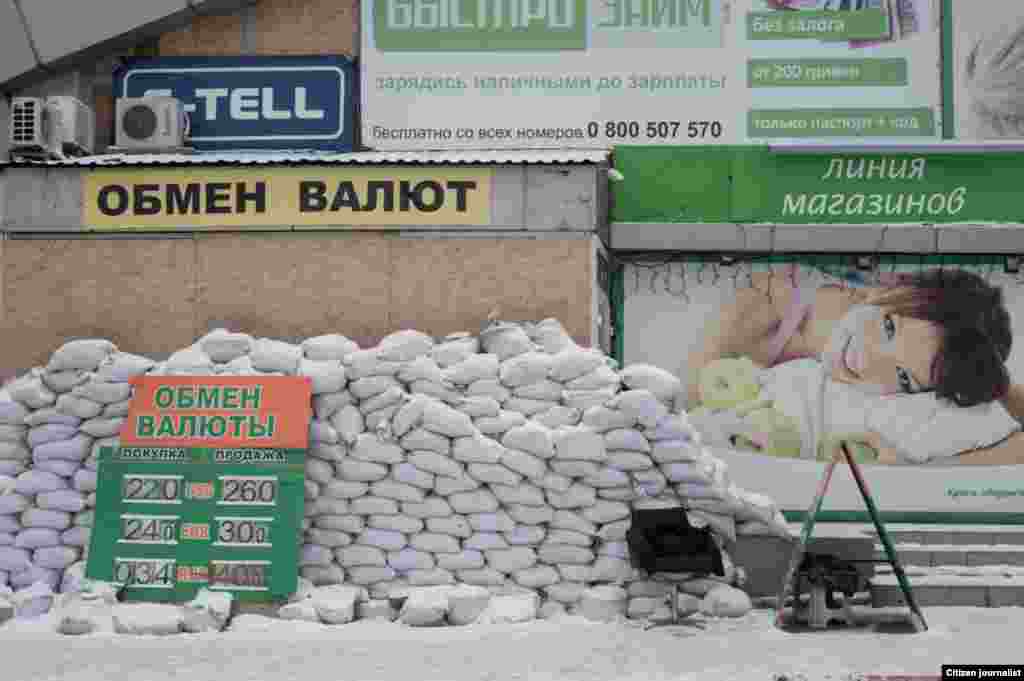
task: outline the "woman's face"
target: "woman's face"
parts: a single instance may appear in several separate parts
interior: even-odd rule
[[[931,377],[933,364],[938,351],[940,338],[938,328],[932,323],[903,316],[869,300],[864,305],[854,305],[838,323],[827,353],[833,379],[876,394],[914,393],[932,389]]]

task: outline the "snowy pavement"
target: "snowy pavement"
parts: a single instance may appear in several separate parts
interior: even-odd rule
[[[1024,655],[1017,641],[1024,626],[1024,608],[932,608],[925,611],[931,630],[925,634],[826,633],[788,634],[772,628],[770,611],[759,610],[739,620],[711,620],[703,632],[685,628],[644,631],[631,624],[600,624],[573,617],[524,624],[414,629],[391,623],[368,621],[333,627],[248,617],[245,631],[163,638],[98,635],[75,638],[48,633],[45,621],[10,623],[0,629],[0,678],[21,681],[475,681],[771,681],[783,673],[790,679],[844,681],[856,673],[938,675],[942,664],[1020,663]]]

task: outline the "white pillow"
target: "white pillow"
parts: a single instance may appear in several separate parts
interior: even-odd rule
[[[882,398],[868,410],[867,425],[912,461],[920,463],[939,458],[949,457],[997,444],[1021,429],[1021,424],[1016,421],[998,401],[967,408],[959,407],[937,398],[933,392]]]

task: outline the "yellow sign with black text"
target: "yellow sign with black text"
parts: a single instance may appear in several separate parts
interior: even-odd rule
[[[484,226],[491,222],[491,191],[493,171],[487,169],[386,167],[364,168],[335,167],[271,168],[214,168],[197,166],[177,169],[104,169],[88,172],[83,179],[83,225],[99,231],[138,230],[168,231],[200,229],[209,230],[247,228],[272,229],[281,227],[371,229],[420,225],[443,226]]]

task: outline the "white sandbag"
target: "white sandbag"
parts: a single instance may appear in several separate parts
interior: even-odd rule
[[[34,373],[29,373],[13,381],[6,386],[6,391],[10,398],[32,411],[53,405],[59,397],[44,385],[38,374]]]
[[[641,485],[635,489],[632,487],[621,487],[603,488],[597,490],[598,498],[613,501],[630,501],[639,494],[643,493]]]
[[[706,615],[714,617],[742,617],[749,613],[753,606],[750,597],[744,592],[729,585],[722,585],[711,590],[700,602],[700,611]]]
[[[726,501],[732,499],[731,494],[729,490],[716,484],[707,485],[702,483],[683,483],[675,486],[676,491],[684,498],[693,499],[700,499]],[[739,503],[738,508],[743,508],[743,505]]]
[[[518,413],[530,418],[546,412],[559,404],[554,401],[544,401],[513,397],[503,403],[503,409],[511,412]]]
[[[466,584],[485,587],[496,586],[501,586],[507,583],[507,578],[505,574],[491,568],[483,568],[481,569],[461,570],[457,571],[456,575],[459,582]]]
[[[400,515],[382,514],[384,515],[371,515],[367,521],[368,528],[399,532],[411,535],[422,532],[426,524],[423,519]]]
[[[501,405],[494,397],[481,396],[464,397],[453,405],[462,413],[473,419],[498,416],[501,410]]]
[[[32,506],[32,493],[19,493],[12,491],[0,495],[0,515],[13,515],[23,512]]]
[[[454,334],[445,338],[443,342],[433,347],[430,354],[432,359],[442,367],[449,367],[461,362],[480,351],[480,345],[478,339],[468,334]]]
[[[365,416],[385,409],[389,407],[396,407],[391,413],[395,413],[407,397],[405,392],[401,387],[395,386],[390,386],[383,392],[370,397],[359,403],[358,407],[361,413]]]
[[[392,439],[388,433],[391,420],[401,405],[397,403],[382,409],[366,413],[365,416],[365,421],[367,429],[376,433],[380,437],[384,439]]]
[[[460,539],[467,539],[473,536],[473,529],[466,518],[458,515],[453,515],[445,518],[427,518],[427,534],[444,535],[449,536],[449,539],[459,538]],[[436,553],[444,553],[447,551],[442,551],[438,549],[431,549],[416,544],[416,538],[413,538],[413,545],[417,548],[421,548],[425,551],[433,551]],[[442,546],[453,546],[445,540]],[[458,546],[457,542],[454,546]]]
[[[485,566],[485,561],[484,554],[479,550],[465,549],[467,550],[455,551],[446,553],[436,552],[436,560],[438,568],[454,571],[483,569]]]
[[[496,378],[489,378],[475,381],[468,385],[466,389],[466,397],[489,397],[500,403],[506,401],[512,397],[511,391],[507,388]]]
[[[513,397],[523,399],[536,401],[557,403],[561,400],[563,389],[563,385],[549,379],[545,379],[540,381],[515,387],[512,391]]]
[[[597,390],[564,390],[562,401],[564,405],[584,410],[589,409],[593,407],[605,405],[616,396],[617,392],[616,388],[608,388]]]
[[[381,548],[357,544],[338,548],[334,552],[334,557],[338,564],[347,569],[359,566],[375,566],[382,567],[387,566],[387,554]]]
[[[300,566],[314,565],[323,566],[328,566],[332,563],[333,557],[331,549],[327,547],[314,544],[303,544],[300,551],[299,562]]]
[[[518,523],[526,525],[538,525],[550,522],[554,514],[554,509],[548,506],[535,506],[515,504],[508,504],[505,509],[509,516]]]
[[[433,451],[443,455],[449,455],[452,451],[452,444],[449,438],[431,432],[422,428],[417,428],[405,435],[400,441],[401,448],[408,451]]]
[[[527,352],[505,360],[501,364],[499,370],[499,379],[506,387],[514,388],[538,383],[547,379],[552,367],[552,356],[539,352]]]
[[[426,532],[419,532],[411,535],[410,545],[414,550],[430,554],[452,554],[459,553],[461,549],[459,542],[455,537],[448,534],[441,534],[433,530]]]
[[[628,599],[626,591],[620,587],[610,586],[598,586],[584,590],[581,596],[577,613],[588,620],[598,622],[612,622],[625,618],[627,613]]]
[[[361,533],[365,527],[365,521],[361,516],[353,515],[334,516],[328,515],[322,515],[313,519],[313,526],[318,529],[356,534]]]
[[[612,409],[621,411],[636,419],[637,423],[644,428],[654,428],[662,419],[668,415],[668,409],[655,395],[648,390],[629,390],[618,395],[609,401],[606,406]]]
[[[16,476],[8,476],[0,473],[0,496],[14,492],[16,485]]]
[[[314,623],[319,624],[321,620],[311,599],[307,598],[285,604],[278,609],[277,614],[278,619],[286,621],[297,621]],[[232,625],[232,629],[236,629],[238,622],[252,615],[244,615],[236,619]]]
[[[587,548],[563,544],[552,544],[547,541],[537,549],[541,562],[554,565],[562,563],[567,564],[571,564],[588,565],[594,562],[595,558],[593,551]]]
[[[130,410],[130,400],[126,400],[105,405],[100,417],[105,418],[126,417]]]
[[[545,565],[538,565],[513,572],[512,576],[514,581],[521,586],[532,589],[539,589],[553,585],[559,582],[561,578],[558,571],[553,567]]]
[[[549,472],[538,478],[532,480],[536,485],[544,490],[550,490],[562,493],[566,492],[571,488],[572,482],[572,478],[553,472]]]
[[[595,462],[591,461],[575,461],[571,460],[561,461],[550,461],[548,465],[555,474],[570,478],[592,478],[600,473],[602,466]]]
[[[446,499],[435,497],[429,497],[422,503],[402,503],[400,509],[402,514],[414,517],[427,519],[432,518],[446,518],[452,516],[454,512],[451,506]]]
[[[657,442],[667,440],[675,440],[690,441],[694,440],[697,434],[695,429],[690,422],[686,414],[680,413],[673,413],[662,419],[653,430],[649,430],[645,433],[650,441]]]
[[[11,425],[0,423],[0,441],[17,442],[25,441],[29,431],[27,425]]]
[[[631,484],[631,479],[627,474],[619,470],[609,467],[601,467],[596,474],[584,477],[582,482],[586,485],[599,489],[627,486]]]
[[[665,404],[672,404],[677,396],[681,393],[682,387],[680,379],[663,369],[654,366],[643,364],[633,364],[624,368],[621,372],[622,381],[630,390],[644,390],[648,391]]]
[[[108,340],[100,339],[77,339],[66,343],[53,353],[47,366],[48,371],[59,371],[76,369],[94,371],[109,356],[118,351],[116,346]]]
[[[485,557],[490,568],[509,574],[534,567],[538,560],[536,552],[533,548],[522,546],[503,549],[493,549],[485,551]]]
[[[162,372],[160,366],[156,367],[151,373],[155,375],[200,375],[214,372],[215,362],[196,344],[173,353],[162,365]]]
[[[669,481],[676,484],[685,483],[704,485],[710,485],[714,483],[715,469],[713,464],[707,460],[664,464],[660,468]]]
[[[25,420],[29,415],[30,409],[12,398],[9,392],[5,388],[0,390],[0,423],[8,425],[14,425],[19,426],[25,424]]]
[[[105,438],[117,436],[120,432],[123,425],[126,419],[123,417],[106,418],[102,417],[98,417],[84,421],[81,425],[80,431],[95,438]]]
[[[357,543],[368,546],[374,546],[382,549],[386,551],[398,551],[408,546],[408,539],[405,534],[397,532],[371,529],[367,529],[357,538]]]
[[[350,501],[349,506],[351,513],[364,516],[375,515],[399,515],[399,502],[393,499],[389,499],[373,496],[364,496]]]
[[[444,385],[445,381],[442,368],[433,359],[428,356],[420,356],[406,364],[398,373],[396,378],[403,383],[410,384],[417,381],[425,381]]]
[[[450,383],[446,382],[437,382],[421,380],[413,381],[409,386],[409,392],[416,396],[428,397],[434,400],[454,405],[459,403],[463,398],[462,394]]]
[[[502,410],[497,417],[484,417],[476,419],[474,423],[478,430],[482,433],[493,437],[501,435],[511,429],[527,423],[527,418],[523,414],[508,410]]]
[[[552,528],[571,530],[590,536],[595,536],[598,530],[597,526],[580,515],[571,511],[563,510],[557,510],[550,524]]]
[[[55,424],[73,427],[76,427],[81,424],[82,419],[73,415],[61,413],[55,406],[41,409],[30,412],[24,419],[24,423],[31,428],[48,424]]]
[[[514,427],[505,432],[501,440],[502,444],[506,447],[526,452],[545,459],[552,458],[555,454],[553,432],[548,428],[536,422],[529,422],[522,425]]]
[[[8,546],[0,546],[0,569],[12,574],[27,570],[32,567],[30,551],[20,548]]]
[[[12,477],[19,475],[27,469],[27,464],[23,461],[15,460],[11,460],[0,458],[0,475]]]
[[[593,538],[587,534],[582,533],[578,531],[558,528],[553,528],[548,531],[544,543],[553,545],[558,544],[563,544],[587,548],[591,548],[594,543]]]
[[[50,442],[34,448],[32,454],[33,458],[37,461],[56,459],[81,462],[89,455],[92,443],[92,438],[80,434],[69,440]]]
[[[461,514],[490,513],[497,511],[500,505],[496,497],[487,489],[468,492],[455,493],[451,495],[448,500],[455,512]]]
[[[250,358],[255,369],[264,372],[281,372],[287,375],[293,376],[297,374],[300,362],[303,357],[303,351],[301,347],[280,341],[266,338],[260,338],[253,343]]]
[[[334,413],[330,419],[330,424],[336,433],[339,440],[349,446],[354,446],[357,442],[359,436],[365,432],[365,424],[363,416],[359,409],[353,405],[345,405]]]
[[[630,619],[647,619],[658,610],[664,600],[663,598],[637,597],[639,598],[629,598],[627,610],[627,617]]]
[[[403,463],[392,466],[391,473],[391,479],[423,490],[432,490],[435,485],[435,476],[432,474],[414,466],[410,463]]]
[[[499,360],[503,361],[538,349],[521,325],[504,322],[493,322],[480,333],[481,346],[484,352],[496,355]]]
[[[492,464],[470,463],[467,470],[468,475],[481,482],[496,485],[501,485],[512,486],[517,485],[522,481],[523,476],[500,464]]]
[[[455,385],[470,386],[476,381],[493,380],[499,376],[500,366],[500,358],[493,354],[475,354],[458,363],[444,369],[443,376],[446,381]]]
[[[492,533],[495,532],[502,533],[514,531],[516,525],[515,521],[503,510],[493,513],[476,513],[467,515],[466,518],[472,528],[478,532]]]
[[[630,508],[626,503],[602,500],[598,500],[591,506],[579,512],[586,519],[598,525],[603,525],[621,520],[630,516]]]
[[[211,331],[197,342],[201,350],[215,362],[226,363],[249,354],[255,342],[252,337],[243,333],[233,333],[222,327]]]
[[[574,427],[572,428],[564,428],[554,432],[555,458],[563,460],[570,460],[603,462],[607,457],[607,450],[602,435],[584,427]]]
[[[468,549],[482,551],[486,551],[509,548],[509,544],[503,535],[496,532],[477,532],[463,541],[463,548]]]
[[[343,569],[337,565],[323,566],[308,565],[300,568],[299,574],[303,578],[307,579],[316,587],[339,585],[343,584],[345,580],[345,574]],[[322,614],[320,619],[323,620]]]
[[[342,408],[346,406],[354,405],[354,398],[348,390],[340,392],[317,395],[313,396],[313,408],[316,418],[323,420],[329,420]],[[337,429],[337,424],[333,424]]]
[[[596,391],[611,390],[616,391],[621,388],[621,378],[613,369],[606,365],[603,365],[586,374],[565,383],[563,389],[571,391]]]
[[[448,600],[448,590],[443,587],[425,587],[411,590],[399,613],[398,621],[407,626],[418,627],[427,627],[444,626],[449,605]]]
[[[629,450],[614,450],[608,449],[607,466],[614,469],[632,472],[649,470],[654,468],[655,464],[649,454],[637,451]]]
[[[728,514],[716,513],[701,509],[691,508],[687,510],[687,516],[693,526],[699,528],[706,527],[710,527],[712,532],[732,543],[736,541],[737,535],[736,523],[734,518]]]
[[[467,473],[458,478],[446,477],[436,477],[434,491],[438,496],[447,497],[453,494],[472,491],[476,490],[482,487],[482,483],[471,477]]]
[[[350,511],[350,507],[348,501],[343,499],[339,499],[323,496],[318,496],[318,498],[310,504],[307,504],[305,515],[308,517],[313,517],[321,515],[347,515]]]
[[[546,526],[536,525],[518,525],[510,531],[503,532],[506,542],[511,546],[529,546],[534,547],[539,545],[546,539],[548,531]]]
[[[578,348],[559,320],[548,318],[526,328],[527,332],[531,339],[540,346],[543,351],[553,355],[571,348]]]
[[[127,383],[132,378],[144,374],[155,366],[155,362],[149,358],[124,352],[116,352],[107,356],[95,372],[95,379],[101,381]]]
[[[561,582],[542,589],[549,599],[557,602],[569,604],[578,602],[587,588],[586,585],[580,582]]]
[[[20,531],[15,538],[14,547],[30,550],[61,545],[61,533],[56,530],[47,528],[31,528]]]
[[[385,479],[388,475],[390,470],[386,465],[352,459],[346,459],[335,464],[335,466],[338,477],[345,481],[356,482],[372,482]]]
[[[415,330],[400,330],[385,336],[378,345],[378,350],[383,361],[408,362],[420,357],[429,355],[435,344],[433,338],[426,334]]]
[[[556,405],[545,411],[534,416],[534,421],[539,424],[552,430],[555,430],[566,427],[572,427],[580,424],[583,413],[581,409],[559,405]]]
[[[457,438],[452,441],[452,447],[451,456],[456,460],[467,463],[476,463],[495,464],[500,463],[505,453],[504,447],[499,443],[487,437],[480,435],[475,435],[470,437]]]
[[[73,524],[77,527],[92,527],[93,525],[95,512],[92,510],[88,510],[75,514],[73,518]]]
[[[53,590],[56,591],[61,583],[61,570],[52,568],[46,568],[39,566],[34,566],[29,569],[18,573],[12,574],[9,579],[11,587],[17,591],[25,589],[40,583]]]
[[[567,492],[563,493],[554,492],[550,490],[546,490],[545,494],[548,501],[549,505],[557,509],[579,509],[591,506],[597,503],[596,491],[591,487],[576,482]]]
[[[343,480],[333,480],[325,485],[323,493],[325,496],[338,499],[353,499],[366,495],[369,489],[369,484],[366,482]]]
[[[23,473],[16,478],[15,491],[26,496],[30,496],[42,493],[68,489],[68,484],[66,480],[54,474],[42,471],[34,470],[30,470]]]
[[[311,480],[304,480],[305,501],[311,501],[317,499],[320,493],[319,488],[320,488],[319,484]]]
[[[647,453],[651,452],[651,446],[647,439],[643,434],[636,430],[622,428],[604,432],[605,443],[608,450],[626,450]]]
[[[522,483],[514,486],[494,485],[490,486],[491,491],[500,502],[505,505],[514,504],[520,504],[536,506],[540,506],[545,504],[546,500],[542,489],[530,483]]]
[[[422,503],[425,499],[425,495],[423,490],[414,486],[386,479],[371,484],[370,494],[380,498],[410,503]]]
[[[376,376],[385,376],[393,378],[404,365],[398,362],[386,362],[380,358],[378,349],[357,350],[347,355],[343,359],[350,382]]]
[[[422,427],[428,431],[451,438],[468,437],[473,435],[477,432],[470,417],[440,402],[432,400],[425,404],[421,416]]]
[[[431,553],[409,548],[400,551],[387,553],[387,564],[398,572],[421,571],[433,570],[436,566],[436,561]]]
[[[346,570],[347,581],[353,584],[362,585],[368,585],[391,581],[397,576],[396,572],[390,567],[381,567],[361,566]]]
[[[569,347],[553,355],[550,373],[552,379],[561,383],[565,383],[580,377],[602,366],[607,366],[607,358],[597,350],[589,349],[582,349],[578,347]]]
[[[457,626],[462,626],[475,623],[487,608],[491,598],[490,592],[482,587],[463,584],[452,588],[447,594],[448,607],[447,612],[447,619],[450,624]]]
[[[631,525],[629,518],[622,520],[605,524],[601,527],[598,533],[598,537],[602,540],[608,542],[616,542],[625,540],[629,529]]]
[[[409,454],[407,462],[421,470],[434,475],[458,478],[465,475],[465,469],[456,461],[435,452],[416,451]],[[459,459],[460,447],[475,446],[475,442],[463,442],[463,440],[473,440],[473,438],[460,438],[454,442],[454,456]],[[500,456],[495,455],[495,461],[499,460]]]
[[[327,530],[316,528],[311,528],[305,531],[305,537],[308,543],[320,545],[333,550],[334,549],[348,546],[353,543],[351,535],[344,532],[333,530]]]
[[[627,558],[600,554],[590,569],[590,581],[595,582],[625,583],[635,578],[637,574]]]
[[[105,406],[128,400],[131,396],[132,389],[130,384],[121,382],[110,382],[91,380],[73,388],[72,395],[99,403]]]
[[[84,495],[76,491],[67,489],[43,493],[37,496],[36,503],[42,509],[75,513],[83,511],[86,506],[86,499]]]
[[[319,360],[301,359],[298,366],[298,375],[309,378],[311,382],[311,390],[313,395],[339,392],[345,388],[346,380],[345,368],[339,360]]]
[[[36,447],[47,443],[68,440],[74,437],[78,431],[78,426],[59,424],[44,424],[32,428],[28,431],[25,440],[29,447]]]
[[[392,622],[397,619],[398,613],[391,600],[386,599],[373,599],[356,602],[356,619],[360,621],[369,620],[379,620],[388,622]]]
[[[447,585],[454,585],[456,581],[454,576],[450,571],[439,568],[428,569],[408,570],[403,573],[405,577],[409,582],[410,586],[415,587],[425,587]]]
[[[693,442],[684,440],[662,440],[653,443],[651,457],[656,463],[665,464],[695,462],[702,458],[702,449]]]
[[[431,399],[424,395],[414,395],[404,400],[394,415],[392,421],[391,426],[392,432],[395,437],[401,438],[421,424],[423,411]]]
[[[35,565],[44,569],[63,570],[79,560],[81,554],[81,550],[75,547],[63,546],[54,546],[41,548],[34,551],[32,560]]]
[[[320,459],[310,457],[306,459],[305,466],[305,471],[307,478],[324,485],[328,484],[334,480],[334,467],[329,463]]]
[[[16,535],[12,533],[0,532],[0,546],[15,546],[15,541]]]
[[[359,350],[358,344],[339,334],[330,334],[313,337],[305,340],[301,345],[301,349],[306,359],[317,361],[323,361],[342,360],[348,355]]]

